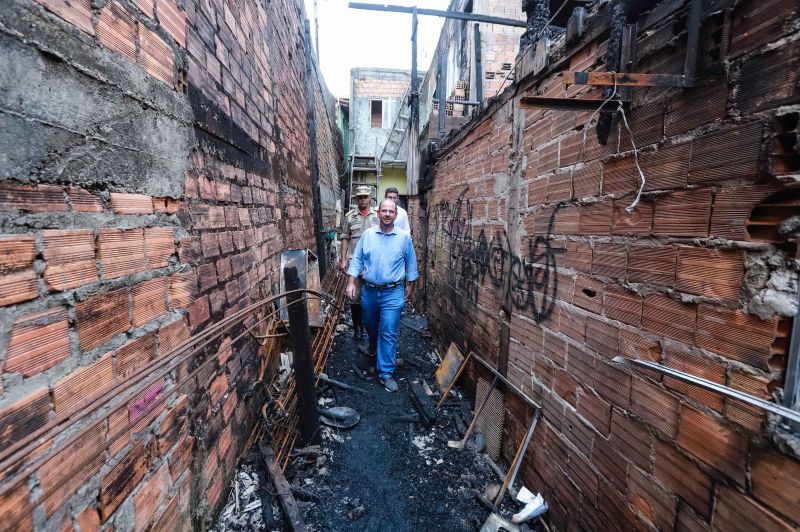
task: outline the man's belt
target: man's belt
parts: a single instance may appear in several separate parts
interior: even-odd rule
[[[380,290],[393,288],[403,284],[405,282],[402,280],[391,283],[381,284],[374,284],[364,280],[363,283],[367,286],[371,288]]]

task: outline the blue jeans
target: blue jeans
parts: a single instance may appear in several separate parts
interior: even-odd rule
[[[364,284],[362,288],[361,299],[363,311],[363,321],[370,340],[370,351],[374,353],[377,347],[377,369],[380,378],[391,378],[395,367],[399,322],[404,303],[404,284],[388,289],[375,289]]]

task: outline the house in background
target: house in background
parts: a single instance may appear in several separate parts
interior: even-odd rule
[[[358,185],[368,185],[373,188],[373,199],[382,198],[387,187],[396,187],[402,197],[407,193],[407,130],[409,122],[408,101],[411,76],[408,70],[371,68],[356,68],[351,70],[351,96],[349,102],[349,152],[348,169],[350,173],[349,188],[350,203],[354,204],[354,191]],[[423,78],[426,73],[420,72],[419,79]]]

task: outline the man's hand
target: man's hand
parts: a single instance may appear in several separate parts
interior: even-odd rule
[[[342,272],[346,272],[347,270],[348,264],[348,260],[345,258],[343,258],[340,262],[340,266],[339,264],[340,269]]]
[[[353,300],[355,296],[355,286],[354,277],[350,276],[347,283],[345,293],[350,300]]]
[[[405,291],[405,300],[408,301],[412,301],[414,289],[414,285],[413,282],[411,282],[406,284]]]

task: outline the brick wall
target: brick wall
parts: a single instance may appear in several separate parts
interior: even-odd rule
[[[314,64],[311,95],[307,94],[302,2],[286,0],[265,3],[132,0],[93,3],[86,0],[12,0],[1,10],[0,73],[14,84],[4,87],[0,117],[0,262],[4,280],[0,295],[0,528],[22,530],[172,530],[205,527],[222,501],[263,399],[263,389],[250,387],[256,381],[261,352],[248,338],[231,343],[240,328],[186,361],[173,358],[175,346],[276,289],[280,250],[299,247],[314,249],[307,102],[315,104],[324,225],[333,226],[342,145],[332,121],[332,100]]]
[[[687,89],[637,89],[627,116],[647,182],[641,203],[630,213],[626,212],[640,184],[629,134],[616,119],[607,146],[599,145],[589,112],[519,110],[518,100],[495,101],[439,154],[433,185],[425,194],[429,207],[427,301],[433,333],[444,348],[451,340],[493,362],[507,361],[507,376],[542,408],[543,413],[524,461],[521,477],[529,488],[543,492],[550,508],[546,519],[558,529],[629,529],[652,526],[663,529],[791,529],[800,523],[796,501],[786,494],[798,492],[797,440],[762,411],[653,373],[622,368],[610,362],[617,355],[654,361],[771,400],[780,398],[797,289],[796,248],[791,228],[776,229],[781,220],[798,214],[797,191],[786,176],[797,171],[798,54],[795,3],[779,1],[725,3],[704,14],[698,86]],[[639,16],[638,72],[682,74],[686,37],[677,37],[689,6],[672,4]],[[564,86],[559,72],[546,70],[523,81],[519,93],[599,98],[599,89]],[[557,53],[565,70],[603,70],[603,37]],[[531,413],[509,392],[504,455],[511,459],[528,426]],[[588,23],[601,25],[607,5]],[[584,128],[588,128],[586,147],[581,151]]]

